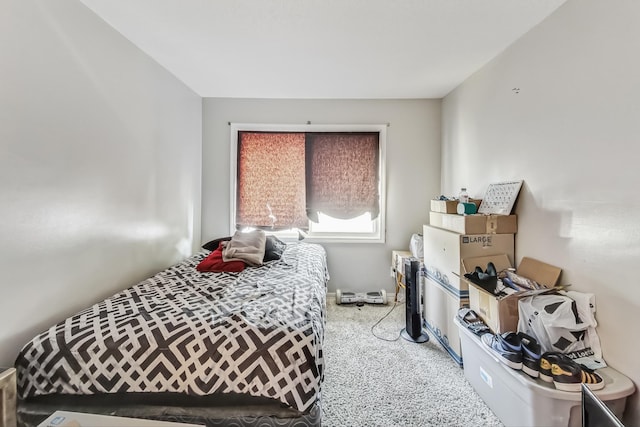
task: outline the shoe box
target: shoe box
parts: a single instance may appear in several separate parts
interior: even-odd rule
[[[500,333],[512,331],[516,331],[519,317],[518,312],[518,299],[532,294],[526,291],[515,292],[505,296],[498,296],[478,285],[464,278],[464,274],[473,272],[476,266],[480,266],[484,270],[489,262],[493,262],[498,272],[512,266],[510,258],[505,254],[480,257],[469,257],[462,260],[463,273],[461,276],[468,286],[469,305],[485,322],[494,333]],[[553,287],[558,281],[562,270],[558,267],[524,256],[516,270],[516,274],[531,279],[548,288]]]
[[[427,328],[457,363],[462,364],[460,341],[458,331],[452,320],[461,306],[469,304],[469,287],[466,281],[460,279],[464,273],[462,259],[466,258],[502,254],[513,260],[514,252],[514,234],[490,234],[468,235],[461,234],[424,224],[423,229],[424,253],[424,269],[421,279],[421,289],[423,297],[423,320]]]
[[[481,214],[462,215],[445,213],[430,211],[430,225],[433,226],[462,234],[513,234],[517,233],[517,215],[499,215],[493,214],[489,215]]]
[[[463,367],[466,378],[480,396],[502,422],[506,426],[519,426],[578,427],[582,426],[581,401],[581,393],[557,390],[552,383],[547,383],[540,379],[533,378],[521,371],[512,369],[501,362],[481,340],[458,321],[453,319],[459,333],[464,363]],[[613,412],[620,419],[626,406],[627,397],[635,391],[634,383],[627,377],[610,367],[596,370],[605,380],[605,387],[594,392]]]

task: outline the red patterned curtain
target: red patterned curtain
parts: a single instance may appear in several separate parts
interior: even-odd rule
[[[236,223],[238,227],[249,226],[278,230],[293,228],[308,229],[308,223],[305,211],[305,133],[238,132],[238,177]]]
[[[350,219],[370,211],[372,220],[379,215],[379,136],[378,132],[356,133],[286,133],[239,131],[238,136],[238,177],[236,223],[238,228],[249,226],[277,230],[296,228],[308,230],[308,219],[318,223],[318,212],[335,218]]]
[[[335,218],[350,219],[370,211],[372,219],[377,217],[379,213],[378,165],[379,161],[379,135],[376,131],[366,133],[307,133],[305,154],[306,160],[306,209],[308,218],[318,223],[318,213],[321,212]]]

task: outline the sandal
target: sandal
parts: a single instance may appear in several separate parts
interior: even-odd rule
[[[490,329],[478,315],[475,311],[469,308],[461,308],[457,313],[458,318],[465,327],[475,334],[479,336],[491,332]]]

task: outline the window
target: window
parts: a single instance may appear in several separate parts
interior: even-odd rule
[[[302,233],[308,238],[322,240],[384,242],[384,158],[386,138],[386,125],[265,125],[231,124],[231,207],[232,229],[259,228],[281,235]]]

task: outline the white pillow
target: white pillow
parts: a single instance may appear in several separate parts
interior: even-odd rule
[[[265,253],[266,235],[264,231],[260,230],[253,230],[248,232],[244,232],[236,231],[231,240],[227,242],[223,242],[224,246],[222,252],[224,262],[240,260],[251,266],[258,266],[263,265],[263,261]]]

